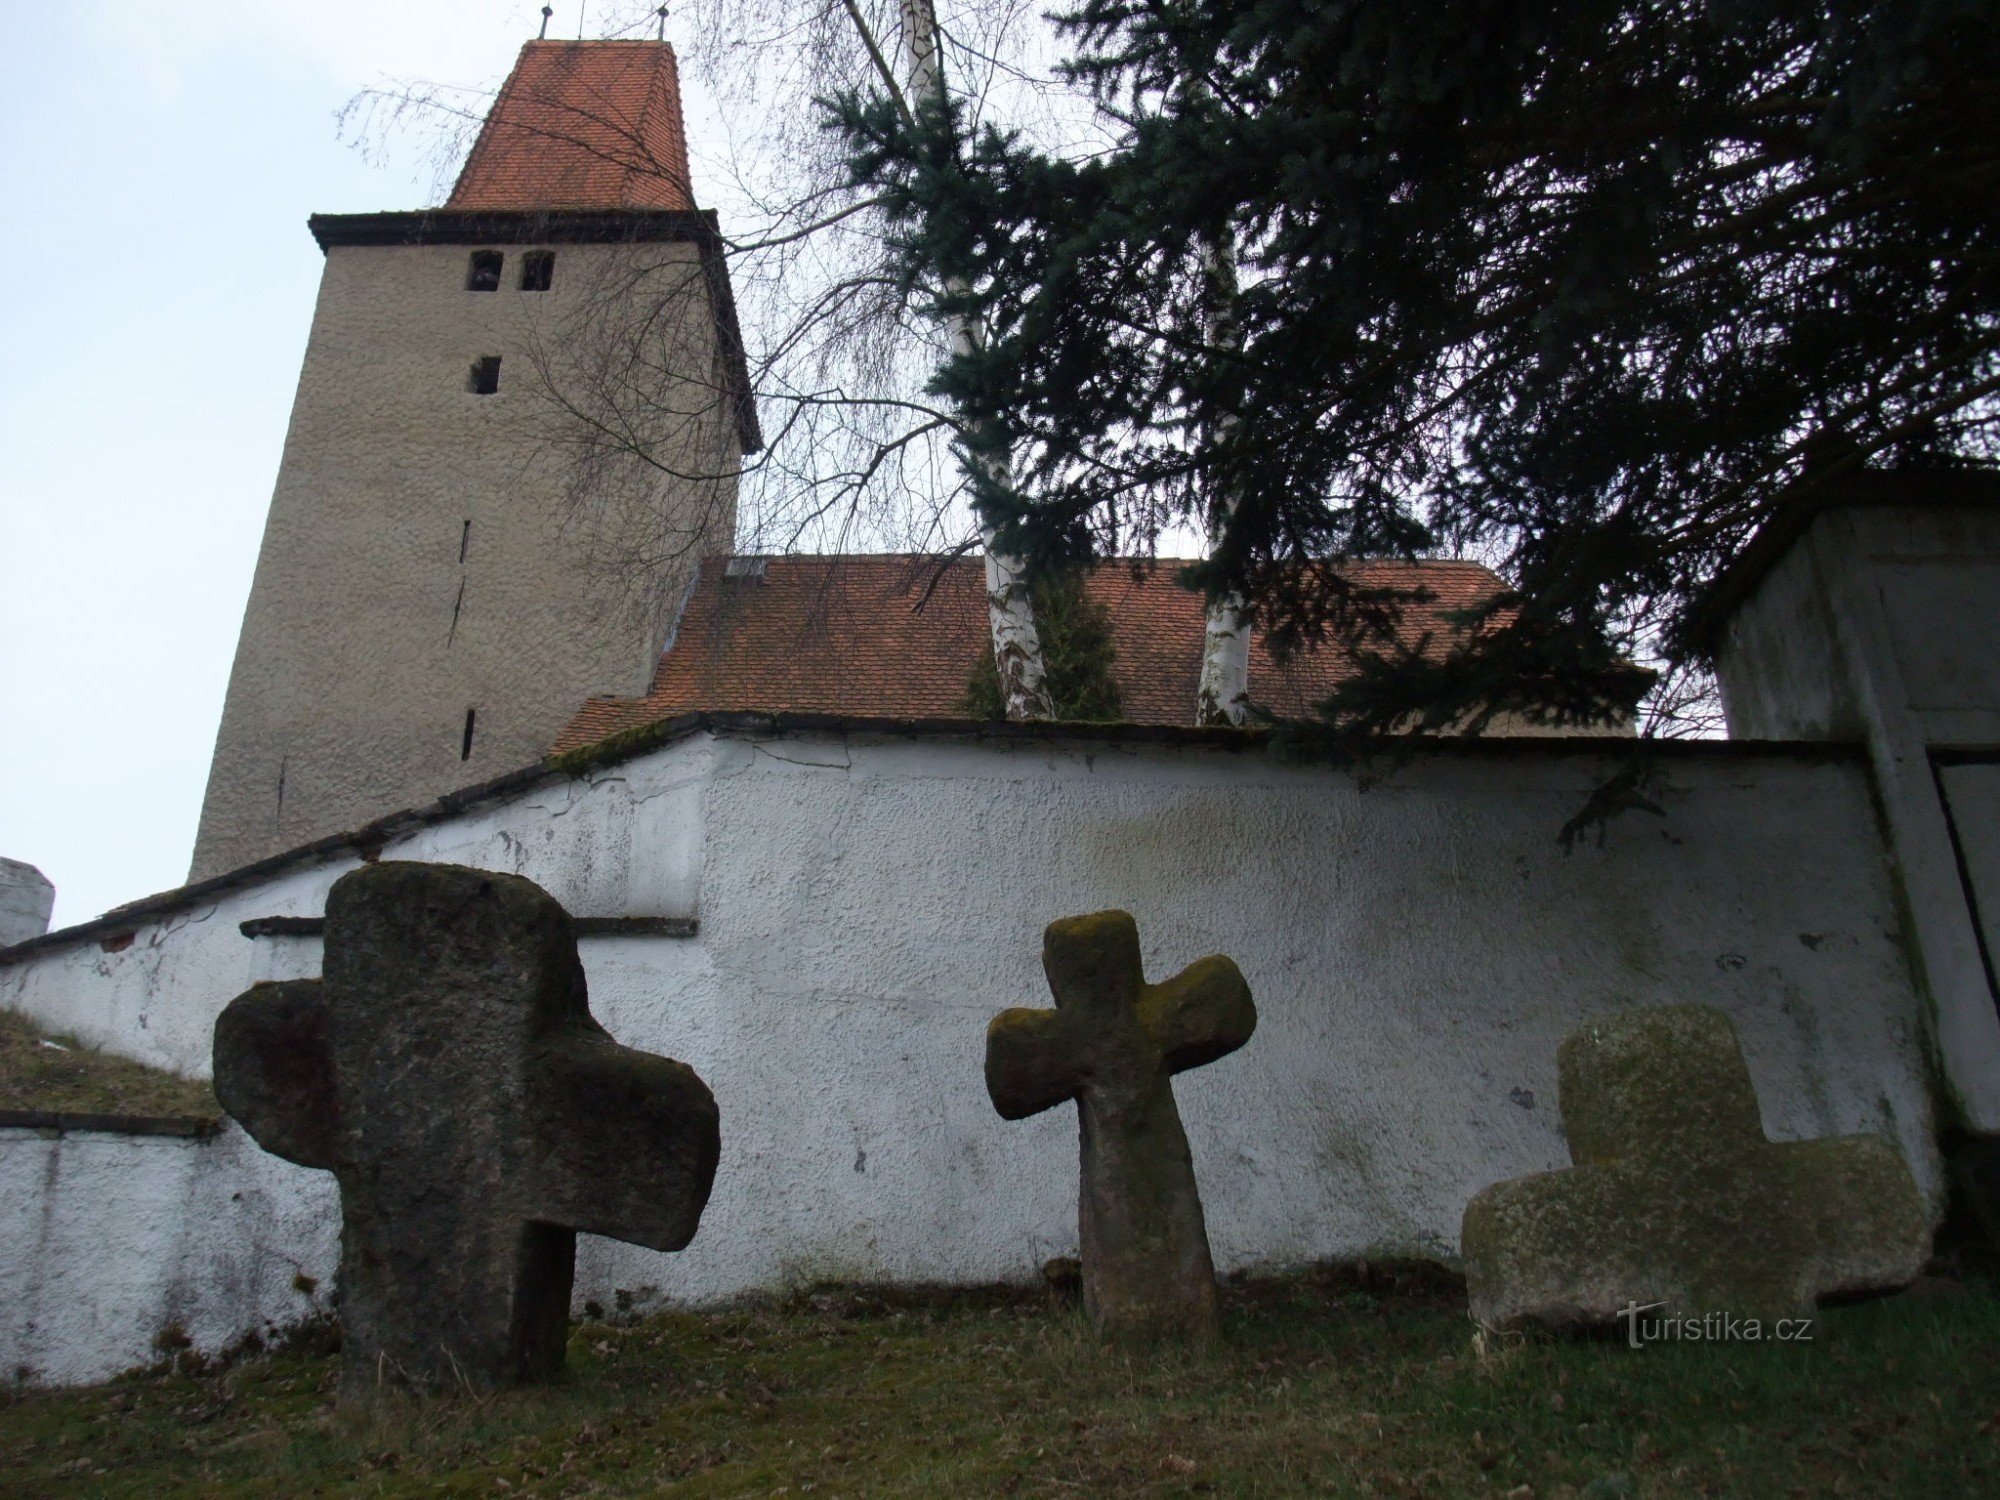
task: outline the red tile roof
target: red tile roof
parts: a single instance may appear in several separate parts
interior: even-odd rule
[[[792,556],[761,559],[762,577],[727,577],[729,559],[706,560],[646,697],[593,699],[580,710],[553,746],[558,754],[682,712],[792,712],[890,718],[962,718],[960,704],[979,653],[989,649],[981,559],[903,556]],[[1120,564],[1099,566],[1088,579],[1087,591],[1110,611],[1124,718],[1141,724],[1193,725],[1204,630],[1204,600],[1175,580],[1179,565],[1165,561],[1139,570]],[[1371,587],[1423,587],[1434,599],[1405,609],[1405,629],[1450,633],[1440,614],[1475,604],[1502,586],[1493,572],[1470,562],[1364,563],[1357,568]],[[1334,652],[1305,653],[1283,667],[1253,638],[1250,689],[1253,702],[1285,716],[1305,716],[1351,668]]]
[[[693,209],[675,54],[668,43],[641,41],[537,41],[525,45],[478,138],[446,206],[461,210]]]

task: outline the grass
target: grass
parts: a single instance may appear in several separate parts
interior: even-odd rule
[[[210,1085],[87,1048],[72,1036],[48,1033],[18,1013],[0,1009],[0,1109],[103,1115],[216,1117],[221,1113]]]
[[[1516,1341],[1475,1349],[1458,1290],[1437,1277],[1377,1269],[1253,1282],[1228,1289],[1228,1349],[1208,1358],[1127,1355],[1098,1349],[1075,1311],[1017,1291],[910,1296],[837,1290],[778,1304],[574,1327],[567,1380],[555,1388],[425,1402],[387,1395],[361,1408],[335,1409],[338,1356],[299,1347],[203,1371],[161,1369],[85,1390],[0,1395],[0,1492],[11,1496],[672,1495],[1364,1495],[1619,1496],[1950,1495],[2000,1492],[2000,1291],[1979,1281],[1821,1313],[1811,1343],[1672,1345]]]

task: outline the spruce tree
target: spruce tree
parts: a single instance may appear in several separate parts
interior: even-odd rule
[[[1118,149],[1070,161],[989,130],[969,140],[935,110],[913,120],[859,94],[834,102],[858,177],[887,200],[904,277],[984,320],[991,337],[944,364],[936,380],[982,443],[1014,456],[1012,480],[982,490],[1002,544],[1044,570],[1074,564],[1105,542],[1207,517],[1222,495],[1242,497],[1220,546],[1191,576],[1215,598],[1233,590],[1278,647],[1320,639],[1367,662],[1329,710],[1357,727],[1477,725],[1495,711],[1599,720],[1637,690],[1636,653],[1674,664],[1700,655],[1688,626],[1713,578],[1778,504],[1868,467],[1992,463],[2000,428],[2000,38],[1989,4],[1960,0],[1860,4],[1799,0],[1465,0],[1419,8],[1388,0],[1088,0],[1066,21],[1076,75],[1096,86]],[[1401,656],[1392,638],[1401,599],[1357,590],[1338,560],[1441,549],[1493,559],[1512,583],[1443,659]],[[1217,244],[1231,248],[1240,279],[1228,344],[1208,335],[1202,265]]]

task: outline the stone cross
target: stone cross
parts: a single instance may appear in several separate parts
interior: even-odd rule
[[[220,1103],[267,1151],[338,1176],[344,1217],[340,1285],[346,1394],[353,1396],[388,1380],[428,1388],[547,1380],[563,1368],[577,1230],[676,1251],[694,1236],[720,1154],[718,1112],[707,1087],[685,1064],[615,1044],[591,1016],[570,921],[553,897],[523,878],[447,865],[387,862],[363,866],[339,879],[328,894],[323,979],[259,984],[230,1003],[215,1025],[214,1080]]]
[[[1560,1106],[1574,1167],[1499,1183],[1474,1196],[1464,1213],[1461,1240],[1472,1315],[1482,1326],[1614,1327],[1620,1320],[1732,1314],[1775,1320],[1809,1315],[1819,1297],[1896,1288],[1915,1278],[1929,1254],[1929,1218],[1908,1166],[1892,1146],[1869,1134],[1772,1144],[1763,1133],[1755,1091],[1729,1018],[1714,1007],[1691,1005],[1643,1008],[1590,1022],[1566,1039],[1558,1051]]]
[[[1213,1268],[1190,1153],[1169,1081],[1174,1073],[1215,1061],[1242,1046],[1253,1032],[1257,1016],[1247,983],[1233,961],[1221,955],[1203,958],[1162,984],[1145,984],[1135,920],[1122,910],[1054,921],[1045,931],[1043,963],[1057,1008],[1004,1010],[988,1026],[985,1071],[990,1096],[1003,1118],[1021,1119],[1075,1098],[1079,1112],[1081,1164],[1079,1220],[1085,1306],[1095,1323],[1113,1337],[1213,1339],[1220,1327]]]

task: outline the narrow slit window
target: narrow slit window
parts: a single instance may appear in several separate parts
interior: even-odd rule
[[[535,292],[547,292],[552,286],[555,255],[550,251],[530,251],[522,257],[519,286],[522,291]]]
[[[485,356],[475,361],[471,367],[468,390],[475,395],[491,395],[499,390],[501,356]]]
[[[469,707],[465,715],[462,736],[461,761],[469,760],[473,747],[477,711]]]
[[[471,254],[466,285],[467,291],[482,292],[496,291],[500,287],[503,264],[503,253],[495,251],[476,251]]]
[[[458,560],[461,565],[465,563],[468,555],[470,530],[472,523],[469,518],[463,521],[460,545],[458,552]]]

